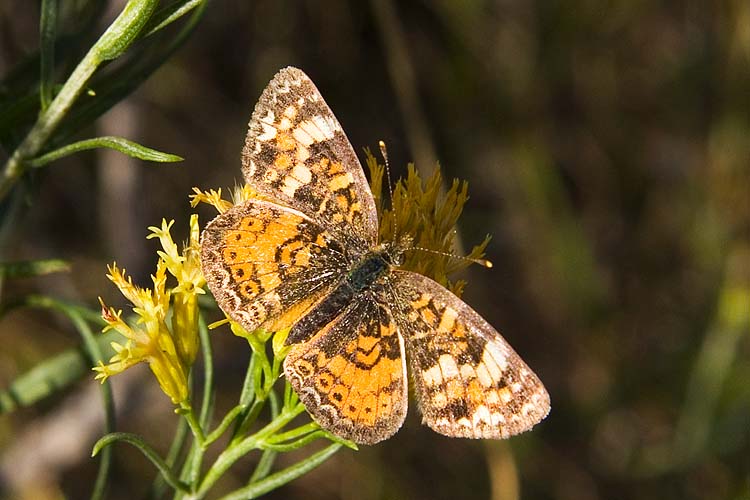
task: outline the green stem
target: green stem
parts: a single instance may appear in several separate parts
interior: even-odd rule
[[[199,421],[202,428],[208,429],[213,411],[214,398],[215,394],[213,388],[213,358],[211,344],[207,326],[203,317],[199,313],[198,331],[201,344],[204,370],[204,381],[203,394],[200,417]]]
[[[218,427],[207,436],[205,441],[205,445],[208,446],[218,439],[226,430],[232,422],[234,422],[237,417],[242,414],[246,408],[242,405],[238,405],[228,412],[221,422]]]
[[[237,490],[221,498],[221,500],[244,500],[256,498],[262,495],[280,487],[305,474],[317,467],[324,462],[339,450],[343,446],[338,443],[334,443],[305,459],[283,470],[273,474],[264,479]]]
[[[7,161],[0,177],[0,202],[5,198],[13,186],[28,167],[28,160],[37,155],[70,109],[97,68],[104,62],[118,57],[135,39],[157,5],[159,0],[130,0],[116,19],[82,59],[45,111],[41,113],[35,124]]]
[[[310,422],[289,431],[283,433],[277,434],[268,439],[268,443],[278,443],[291,440],[303,435],[319,430],[320,426],[314,422]]]
[[[240,405],[248,407],[252,402],[255,395],[253,382],[256,362],[256,357],[251,354],[249,364],[248,362],[248,367],[243,384],[239,401]]]
[[[235,428],[232,439],[234,443],[241,441],[243,437],[250,427],[255,421],[265,405],[265,399],[256,399],[243,418],[239,421],[239,425]]]
[[[188,404],[184,404],[180,410],[188,424],[195,438],[196,442],[201,449],[205,448],[205,443],[206,439],[199,420],[196,416],[192,406]]]
[[[123,441],[132,445],[144,454],[157,468],[162,474],[167,483],[175,489],[183,492],[187,492],[187,486],[176,477],[171,469],[161,457],[146,443],[138,436],[129,433],[112,433],[104,436],[97,441],[92,452],[92,456],[95,456],[98,452],[112,443],[118,441]]]
[[[185,420],[181,419],[178,422],[174,437],[168,453],[165,462],[170,469],[174,467],[185,442],[188,432],[188,426]],[[166,487],[166,483],[164,479],[161,475],[158,475],[152,485],[147,498],[154,500],[162,497]]]
[[[298,415],[304,411],[304,405],[300,405],[291,409],[286,409],[279,414],[280,415],[257,433],[229,446],[219,456],[206,474],[195,496],[196,499],[203,498],[210,489],[221,476],[238,460],[254,449],[259,448],[266,438],[270,436],[282,428],[291,421]]]
[[[269,474],[277,456],[278,456],[278,452],[271,449],[265,449],[262,454],[260,459],[253,473],[248,481],[248,485],[256,482],[264,478]]]

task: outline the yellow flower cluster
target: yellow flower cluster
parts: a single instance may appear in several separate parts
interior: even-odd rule
[[[463,256],[455,254],[457,239],[456,226],[468,197],[468,184],[454,179],[445,193],[441,193],[443,179],[438,166],[428,179],[422,179],[413,164],[409,164],[406,178],[398,180],[394,185],[390,209],[384,206],[383,179],[385,169],[370,152],[366,150],[366,160],[370,173],[370,183],[378,214],[380,241],[398,241],[401,235],[409,235],[413,240],[414,247],[405,254],[405,258],[400,268],[428,276],[460,296],[466,283],[462,279],[455,282],[449,280],[450,275],[475,263],[491,268],[491,263],[483,258],[485,249],[490,240],[489,235],[479,244],[474,246],[468,255]]]
[[[174,221],[167,222],[163,220],[161,227],[150,227],[151,233],[147,238],[159,238],[163,250],[158,252],[159,257],[155,274],[152,275],[153,289],[136,287],[124,271],[114,264],[108,267],[108,277],[134,306],[133,311],[138,318],[132,327],[121,318],[122,312],[106,306],[101,299],[103,317],[107,323],[105,330],[115,329],[127,339],[124,344],[113,342],[112,346],[116,353],[106,365],[101,362],[94,370],[98,372],[96,378],[103,381],[110,376],[121,372],[137,363],[148,362],[163,391],[178,405],[188,399],[188,374],[199,348],[197,295],[205,293],[202,288],[205,284],[200,267],[199,228],[197,214],[190,218],[190,238],[180,254],[169,232]],[[167,288],[167,272],[177,279],[177,285],[172,288]]]

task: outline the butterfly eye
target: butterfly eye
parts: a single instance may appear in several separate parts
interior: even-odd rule
[[[404,261],[403,254],[403,253],[399,251],[393,250],[391,259],[394,266],[398,266],[402,265]]]

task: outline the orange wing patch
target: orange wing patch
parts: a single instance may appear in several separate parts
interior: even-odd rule
[[[208,283],[222,309],[250,332],[261,326],[272,331],[289,327],[335,284],[335,277],[322,279],[330,269],[341,270],[343,256],[338,247],[329,245],[331,238],[327,232],[306,216],[294,210],[261,200],[250,200],[223,213],[207,226],[202,238],[202,267]],[[313,287],[309,283],[312,277],[316,277]]]

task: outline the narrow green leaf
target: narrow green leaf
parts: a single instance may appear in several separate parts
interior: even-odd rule
[[[264,450],[256,467],[248,481],[248,485],[256,482],[268,476],[279,452],[269,449]]]
[[[9,412],[21,407],[29,407],[50,396],[60,392],[78,381],[84,376],[90,374],[90,364],[85,353],[80,349],[69,349],[38,364],[11,382],[7,390],[0,392],[0,414]],[[105,350],[104,356],[111,356],[113,352],[109,346],[112,341],[121,337],[117,332],[109,332],[96,338],[100,348]]]
[[[265,439],[261,447],[265,449],[272,449],[278,451],[290,451],[296,449],[317,438],[324,437],[335,443],[339,443],[353,450],[358,450],[357,445],[353,442],[342,438],[320,428],[319,424],[315,422],[310,422],[294,429],[281,433],[276,434]],[[290,444],[290,441],[303,436],[303,440],[309,438],[308,441],[303,441],[299,439]],[[311,438],[308,437],[315,433],[315,437]]]
[[[215,392],[213,386],[213,358],[209,334],[205,320],[202,315],[199,315],[199,323],[198,327],[199,331],[204,369],[204,379],[203,396],[199,421],[202,428],[207,430],[210,423],[213,411]]]
[[[205,444],[207,446],[217,440],[237,418],[246,408],[241,405],[237,405],[227,413],[215,430],[213,431],[206,437]]]
[[[339,450],[343,445],[335,443],[312,455],[306,459],[299,462],[287,468],[273,474],[264,479],[237,490],[221,498],[221,500],[246,500],[256,498],[280,487],[306,474],[326,461]]]
[[[174,467],[187,438],[189,427],[184,419],[179,419],[175,432],[174,437],[165,461],[170,468]],[[166,482],[162,476],[158,475],[154,480],[152,484],[151,489],[147,498],[157,499],[162,497],[166,488]]]
[[[42,112],[46,111],[52,100],[54,81],[54,61],[58,6],[57,5],[57,0],[42,0],[41,5],[40,30],[40,84],[39,88],[41,108]]]
[[[291,430],[271,436],[266,442],[275,444],[280,443],[285,441],[289,441],[309,433],[320,430],[320,425],[315,422],[310,422]]]
[[[164,28],[188,13],[206,1],[207,0],[188,0],[175,2],[161,9],[154,14],[144,30],[144,37],[147,37]]]
[[[159,471],[166,482],[176,490],[187,493],[188,489],[186,485],[178,479],[166,462],[161,458],[155,450],[138,436],[134,434],[118,432],[108,434],[99,439],[95,444],[92,451],[92,457],[97,455],[103,448],[115,442],[121,441],[130,444],[140,451],[144,456],[150,460]]]
[[[297,450],[318,439],[326,436],[324,432],[320,431],[314,431],[294,441],[278,444],[280,443],[274,443],[266,442],[261,444],[260,447],[265,450],[272,450],[278,452],[287,452]]]
[[[121,152],[132,157],[148,161],[159,162],[176,162],[184,160],[181,157],[152,149],[120,137],[108,136],[79,141],[62,147],[56,150],[34,159],[29,162],[32,167],[39,168],[51,162],[72,154],[83,151],[99,148],[110,148]]]
[[[93,47],[101,61],[111,60],[120,56],[138,37],[142,29],[150,18],[159,2],[155,0],[129,0],[123,10]]]
[[[70,271],[70,264],[66,261],[58,259],[44,259],[46,260],[24,261],[0,263],[0,278],[15,278],[36,276],[48,274],[56,272]]]

